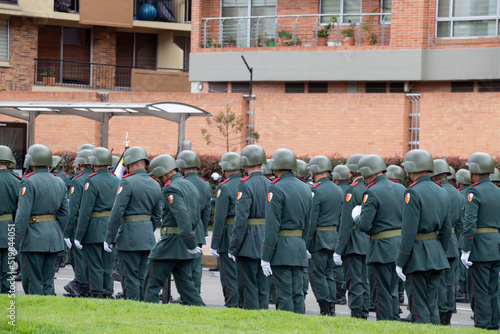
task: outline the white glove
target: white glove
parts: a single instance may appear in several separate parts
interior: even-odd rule
[[[312,258],[312,256],[308,250],[306,250],[307,254],[307,258],[308,260]]]
[[[215,181],[219,180],[221,176],[216,172],[215,172],[211,174],[211,178]]]
[[[466,252],[462,251],[461,260],[464,266],[468,269],[473,263],[468,260],[470,255],[470,252]]]
[[[340,255],[336,253],[334,253],[333,258],[334,261],[337,266],[341,266],[343,262],[342,263],[341,255]]]
[[[15,257],[16,256],[18,255],[18,254],[17,250],[13,247],[9,247],[9,252],[13,253]]]
[[[69,238],[64,238],[64,240],[69,250],[72,246],[72,244]]]
[[[111,253],[112,251],[112,245],[108,245],[107,242],[104,242],[103,247],[106,252]]]
[[[236,257],[233,255],[229,253],[228,252],[228,257],[234,261],[235,263],[236,261]]]
[[[75,247],[79,249],[83,249],[83,247],[80,242],[80,241],[75,239],[74,241]]]
[[[362,206],[360,205],[358,205],[354,207],[351,214],[353,220],[355,221],[357,217],[361,214],[361,210]]]
[[[269,262],[262,260],[261,261],[261,265],[264,275],[267,277],[273,274],[272,271],[271,267],[270,262]]]
[[[188,252],[191,254],[197,254],[202,253],[202,248],[197,246],[198,247],[196,247],[193,249],[188,249]]]
[[[396,267],[396,272],[400,279],[404,282],[406,281],[406,277],[403,273],[403,269],[401,267],[397,266]]]
[[[218,258],[219,256],[219,255],[216,250],[211,248],[210,250],[212,255],[213,255],[213,256]]]

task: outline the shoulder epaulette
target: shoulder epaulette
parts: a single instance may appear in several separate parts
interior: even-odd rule
[[[88,177],[92,177],[96,175],[96,173],[91,173],[93,174],[88,175]]]
[[[240,182],[244,182],[250,178],[249,176],[247,176],[243,177],[240,181]]]
[[[116,174],[112,172],[108,172],[111,174],[115,176],[116,176]]]
[[[477,183],[472,184],[472,186],[475,186],[481,183],[479,182],[475,182]]]
[[[65,171],[63,174],[64,175],[68,175]]]
[[[370,183],[370,184],[365,187],[368,188],[374,185],[376,183],[374,182]]]
[[[302,178],[298,177],[299,180],[305,183],[307,183],[307,181]]]
[[[272,182],[273,180],[274,179],[270,179],[272,178],[266,176],[268,180]]]
[[[164,187],[166,187],[170,185],[172,181],[173,180],[169,180],[165,183]]]
[[[279,181],[280,179],[281,178],[277,178],[270,183],[273,184]]]
[[[410,188],[414,186],[414,185],[418,183],[418,181],[416,181],[414,182],[407,187]]]
[[[354,182],[349,185],[349,186],[353,187],[357,185],[358,183],[359,182]]]
[[[443,186],[439,183],[437,182],[433,182],[436,184],[441,187]]]
[[[463,189],[461,188],[456,189],[459,191],[460,191]]]
[[[125,175],[121,178],[125,178],[131,176],[129,175],[133,175],[131,174],[130,173]]]
[[[219,185],[222,185],[226,183],[226,181],[227,183],[229,179],[227,179],[221,182],[220,183]]]
[[[310,187],[314,188],[318,186],[319,186],[320,182],[316,183]]]
[[[157,181],[157,179],[152,175],[149,176],[154,180]]]
[[[55,176],[59,178],[60,178],[60,176],[54,173],[51,174]]]
[[[22,177],[27,178],[34,174],[33,172],[26,174]]]
[[[200,176],[200,177],[203,181],[207,181],[204,177]]]
[[[397,180],[389,180],[395,183],[399,183],[399,181]]]
[[[82,174],[79,174],[75,176],[72,178],[75,179],[79,178]]]
[[[20,180],[21,180],[23,179],[16,174],[12,173],[13,176]]]

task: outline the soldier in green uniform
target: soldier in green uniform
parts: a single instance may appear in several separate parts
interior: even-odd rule
[[[111,253],[111,248],[116,238],[116,247],[118,251],[122,287],[124,299],[144,300],[144,290],[147,261],[150,251],[156,242],[154,232],[161,221],[161,189],[159,185],[147,172],[145,168],[149,163],[148,155],[142,147],[136,146],[128,149],[124,152],[123,161],[129,173],[121,178],[108,223],[107,231],[103,247],[105,251]]]
[[[2,194],[2,201],[0,201],[0,293],[9,293],[10,289],[10,285],[8,281],[10,269],[9,266],[9,231],[13,232],[12,228],[17,207],[18,201],[18,195],[20,187],[20,177],[12,173],[7,167],[12,163],[16,163],[10,148],[0,144],[0,194]]]
[[[238,273],[238,281],[240,300],[240,307],[244,309],[268,309],[269,297],[267,280],[261,269],[260,264],[262,249],[262,242],[264,238],[265,210],[269,180],[261,173],[261,165],[267,163],[265,152],[259,145],[248,145],[243,148],[241,155],[242,165],[248,175],[240,180],[237,190],[233,231],[228,251],[228,257],[235,261]]]
[[[344,194],[347,189],[348,188],[350,179],[349,174],[349,169],[344,165],[338,165],[333,168],[332,174],[331,172],[333,182],[340,187]]]
[[[310,187],[297,179],[292,171],[297,169],[297,160],[295,154],[290,149],[277,149],[273,154],[269,166],[277,178],[269,185],[265,212],[266,216],[265,223],[265,235],[263,244],[261,266],[265,276],[273,275],[276,291],[277,309],[299,313],[305,313],[303,290],[303,268],[308,266],[306,243],[310,226],[310,214],[312,202],[312,195]]]
[[[308,234],[307,247],[310,255],[309,266],[309,272],[311,285],[320,309],[320,315],[324,315],[335,316],[336,290],[336,283],[333,274],[333,270],[334,266],[333,257],[335,245],[338,238],[337,228],[339,224],[342,207],[343,193],[340,187],[331,182],[329,178],[329,174],[332,170],[332,162],[325,156],[314,156],[309,163],[309,170],[312,174],[315,183],[312,187],[313,197],[310,228]]]
[[[91,149],[83,149],[78,152],[74,162],[77,169],[80,173],[73,178],[70,182],[69,197],[69,204],[70,214],[68,224],[64,233],[64,240],[70,252],[70,262],[74,271],[75,279],[63,287],[72,297],[90,297],[90,291],[88,282],[87,271],[85,256],[82,250],[77,248],[73,247],[80,206],[85,183],[88,175],[92,173],[90,165],[89,157],[91,153]],[[83,147],[88,147],[83,145]]]
[[[157,303],[159,299],[159,292],[172,272],[178,291],[183,301],[189,305],[205,306],[201,298],[200,293],[193,280],[192,273],[192,263],[198,254],[202,254],[202,248],[198,247],[195,229],[199,222],[199,196],[196,187],[179,173],[177,164],[174,158],[167,154],[158,156],[152,160],[149,169],[150,173],[159,180],[163,186],[162,197],[164,208],[162,215],[161,232],[161,239],[152,249],[148,259],[147,271],[144,296],[144,301]]]
[[[66,196],[66,188],[64,182],[59,177],[48,172],[48,167],[52,166],[52,153],[48,147],[40,144],[34,144],[28,150],[24,164],[30,168],[31,173],[25,175],[21,183],[15,220],[15,247],[19,254],[21,268],[23,289],[26,294],[53,295],[54,291],[53,281],[55,273],[54,268],[58,253],[64,250],[63,232],[66,227],[69,216],[68,202]]]
[[[367,319],[368,315],[369,299],[369,287],[366,264],[366,253],[368,246],[368,237],[365,233],[358,230],[355,225],[351,214],[354,207],[362,204],[362,196],[365,189],[363,180],[358,171],[358,162],[365,155],[361,154],[354,154],[347,159],[346,164],[349,170],[350,177],[353,181],[345,192],[338,239],[336,245],[334,256],[334,260],[337,265],[342,265],[344,271],[347,290],[349,291],[349,299],[348,303],[352,317]]]
[[[397,290],[399,279],[395,271],[395,264],[397,252],[401,237],[403,198],[400,192],[383,174],[386,170],[386,163],[380,156],[372,154],[361,158],[358,163],[359,172],[363,176],[366,187],[362,199],[362,206],[355,207],[352,212],[352,217],[356,224],[356,229],[369,234],[369,241],[367,255],[367,260],[371,291],[373,298],[377,320],[399,320],[399,303]]]
[[[456,176],[456,172],[454,168],[450,166],[449,165],[450,175],[448,175],[447,179],[450,184],[451,185],[455,188],[457,188]]]
[[[496,185],[499,186],[500,182],[500,171],[496,168],[495,168],[493,173],[490,174],[490,181]]]
[[[457,265],[458,289],[456,293],[456,302],[469,303],[469,296],[467,286],[467,271],[465,266]],[[458,187],[458,191],[462,194],[465,200],[467,193],[471,183],[470,176],[470,172],[466,169],[461,169],[456,172],[456,179]],[[463,238],[459,236],[458,241],[459,251],[460,255],[463,245]]]
[[[111,271],[113,264],[112,255],[103,249],[104,240],[109,218],[115,199],[119,181],[116,177],[107,171],[107,167],[112,161],[111,154],[108,149],[101,147],[97,147],[90,152],[89,161],[92,167],[93,173],[89,175],[85,181],[74,242],[76,248],[83,249],[90,286],[90,292],[93,298],[112,298],[113,292],[113,282],[111,276]]]
[[[70,180],[70,179],[69,175],[65,172],[63,170],[65,162],[60,160],[62,160],[63,159],[59,156],[52,156],[52,166],[50,167],[55,167],[59,164],[59,165],[56,170],[53,171],[53,173],[59,176],[65,183],[68,188]]]
[[[267,163],[261,165],[261,171],[265,177],[267,177],[271,182],[274,178],[274,176],[272,172],[268,167],[269,161],[271,159],[267,159]]]
[[[438,299],[438,291],[441,271],[450,268],[445,253],[447,249],[451,233],[451,222],[448,215],[449,202],[446,192],[441,186],[431,181],[428,175],[434,171],[434,163],[432,157],[427,151],[416,149],[408,152],[404,158],[403,167],[413,182],[405,192],[405,203],[403,207],[403,221],[402,234],[396,262],[396,271],[398,275],[405,283],[411,315],[411,321],[418,323],[428,323],[439,324]]]
[[[239,302],[238,279],[236,265],[228,256],[228,251],[231,239],[234,223],[237,188],[241,179],[241,156],[235,152],[230,152],[223,155],[219,164],[222,170],[223,176],[226,179],[218,185],[216,189],[216,197],[213,228],[211,247],[211,251],[212,255],[218,258],[218,262],[220,273],[220,279],[224,296],[224,303],[226,307],[239,307]]]
[[[440,184],[447,193],[449,202],[449,211],[448,215],[452,225],[451,235],[446,254],[450,268],[443,270],[440,280],[440,284],[438,296],[438,302],[440,319],[441,325],[450,325],[452,315],[455,308],[455,291],[456,281],[455,283],[456,272],[459,260],[459,249],[458,240],[461,236],[463,230],[462,219],[464,209],[465,201],[464,197],[449,183],[447,178],[451,173],[448,163],[442,159],[436,159],[434,162],[434,172],[429,174],[434,182]]]
[[[197,174],[201,167],[201,162],[198,156],[194,151],[186,150],[179,153],[176,161],[183,174],[185,179],[191,182],[195,186],[199,193],[199,199],[200,221],[196,228],[195,233],[197,237],[197,242],[200,247],[206,243],[205,235],[206,236],[211,213],[211,188],[209,182]],[[193,267],[193,278],[196,286],[201,293],[202,265],[202,255],[200,252],[194,261],[192,261]]]
[[[499,329],[498,279],[500,268],[500,236],[499,232],[500,224],[500,189],[490,181],[489,174],[494,172],[495,162],[489,154],[477,152],[470,156],[466,164],[471,174],[472,186],[467,190],[464,220],[463,247],[461,258],[462,263],[469,269],[470,282],[469,293],[471,297],[471,306],[474,312],[474,326],[489,329]]]

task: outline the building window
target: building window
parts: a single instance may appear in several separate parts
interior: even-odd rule
[[[348,82],[346,92],[352,94],[358,93],[358,83],[356,82]]]
[[[0,20],[0,61],[9,61],[9,21],[7,20]]]
[[[452,82],[451,85],[451,91],[455,93],[459,93],[472,92],[474,91],[474,82],[472,81],[464,81],[460,82]]]
[[[436,32],[436,37],[443,38],[483,37],[499,36],[497,29],[498,23],[498,0],[438,0]]]
[[[328,91],[328,84],[325,82],[310,82],[308,85],[308,93],[327,93]]]
[[[285,83],[285,93],[304,93],[305,91],[305,84],[302,82],[298,82],[300,83]]]
[[[250,85],[249,82],[232,82],[231,86],[231,92],[234,93],[238,93],[249,94],[250,89]]]
[[[349,23],[347,22],[360,23],[360,15],[355,16],[347,15],[346,14],[361,14],[361,0],[321,0],[320,11],[321,14],[332,14],[332,16],[336,16],[339,23]],[[322,23],[328,23],[330,16],[321,17]]]
[[[500,81],[498,80],[493,80],[489,81],[478,81],[478,92],[500,92]]]
[[[386,93],[386,86],[387,86],[385,82],[367,82],[365,85],[365,93]]]
[[[380,13],[389,13],[389,15],[387,15],[381,16],[380,20],[381,24],[382,22],[387,23],[391,23],[391,17],[390,13],[392,13],[392,0],[381,0]]]
[[[209,82],[209,89],[208,87],[209,93],[228,93],[228,83],[226,82]]]
[[[390,93],[404,93],[404,83],[402,82],[394,82],[390,83]]]

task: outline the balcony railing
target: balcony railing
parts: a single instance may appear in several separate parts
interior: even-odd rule
[[[171,22],[187,23],[191,21],[191,0],[134,0],[134,20]]]
[[[157,68],[133,66],[102,64],[62,60],[45,58],[43,59],[35,59],[34,66],[34,85],[41,85],[62,86],[71,87],[77,87],[93,89],[101,89],[117,91],[127,91],[131,90],[132,69],[165,70],[185,72],[183,69],[161,68]]]
[[[73,13],[78,13],[79,11],[79,0],[54,0],[54,11],[58,12]]]
[[[321,14],[232,17],[202,18],[202,30],[201,35],[202,47],[252,47],[286,45],[319,46],[326,42],[321,37],[327,35],[326,43],[331,46],[339,46],[344,44],[345,38],[349,33],[348,29],[352,29],[351,33],[355,40],[355,45],[388,45],[390,41],[390,27],[391,13],[372,13],[348,14]]]

